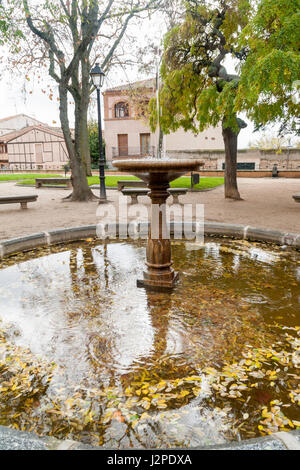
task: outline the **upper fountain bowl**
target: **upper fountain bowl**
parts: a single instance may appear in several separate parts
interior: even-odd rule
[[[113,164],[118,170],[131,173],[143,180],[148,184],[154,183],[159,181],[161,183],[168,183],[190,171],[199,171],[204,164],[203,161],[196,159],[166,159],[145,158],[141,159],[121,160],[114,160]]]

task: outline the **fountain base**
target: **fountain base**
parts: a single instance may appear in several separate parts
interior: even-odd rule
[[[179,273],[174,271],[173,270],[170,274],[169,278],[162,278],[164,279],[159,278],[153,279],[149,273],[144,272],[144,279],[140,280],[137,280],[137,287],[140,288],[145,288],[151,290],[159,291],[163,291],[170,290],[174,288],[179,278]]]

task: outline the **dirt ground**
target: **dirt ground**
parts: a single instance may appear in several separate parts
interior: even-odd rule
[[[190,193],[180,197],[181,202],[190,203],[204,203],[205,221],[212,222],[239,223],[264,228],[271,228],[289,232],[300,233],[300,205],[293,200],[292,195],[300,192],[300,179],[240,178],[238,182],[242,201],[224,200],[224,187],[222,186],[210,191]],[[28,210],[20,210],[20,204],[0,205],[0,240],[16,237],[63,227],[72,227],[98,223],[102,217],[104,206],[99,206],[97,202],[81,203],[62,201],[69,193],[67,189],[21,187],[12,182],[0,183],[0,196],[38,194],[38,202],[28,203]],[[120,203],[126,201],[123,195],[115,190],[107,190],[108,197],[117,210]],[[139,201],[149,206],[149,197],[141,197]],[[113,214],[113,207],[108,205],[109,219]],[[124,220],[124,211],[122,211],[119,221]],[[94,189],[95,194],[99,193],[98,189]],[[96,210],[101,210],[97,217]]]

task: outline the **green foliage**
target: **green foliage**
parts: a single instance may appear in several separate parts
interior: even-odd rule
[[[24,36],[20,29],[19,25],[12,18],[14,10],[13,6],[8,3],[4,6],[0,0],[0,46],[12,39],[14,39],[16,46],[18,43],[19,39],[24,38]]]
[[[238,76],[228,74],[222,62],[227,54],[235,58],[240,46],[238,42],[240,30],[246,25],[252,2],[248,0],[232,0],[224,6],[222,0],[211,5],[206,1],[194,2],[186,1],[186,15],[182,24],[176,26],[165,36],[163,61],[161,71],[163,83],[160,100],[163,112],[160,122],[162,130],[166,133],[174,131],[180,127],[198,133],[211,126],[216,127],[221,121],[225,127],[230,127],[238,133],[240,129],[236,116],[235,102],[239,80]],[[152,114],[150,122],[152,129],[156,127],[157,117],[156,109]]]
[[[255,148],[261,150],[273,150],[278,154],[282,153],[282,149],[287,149],[289,145],[289,139],[285,137],[267,134],[264,134],[249,146],[252,148]]]
[[[62,175],[52,174],[39,174],[29,173],[25,173],[23,174],[12,174],[0,175],[0,182],[3,181],[7,181],[28,180],[32,180],[36,178],[44,178],[59,177]]]
[[[97,122],[92,120],[93,121],[89,121],[88,126],[88,131],[89,141],[91,160],[92,166],[97,168],[98,167],[99,159],[99,147],[98,128],[98,124]],[[103,139],[103,151],[105,157],[105,143]]]
[[[241,69],[241,78],[236,103],[236,110],[242,110],[247,111],[249,117],[254,120],[256,125],[264,125],[270,122],[280,121],[286,123],[290,123],[291,128],[295,127],[296,121],[300,114],[300,100],[295,97],[300,76],[300,37],[299,33],[300,27],[300,0],[261,0],[256,14],[243,31],[240,44],[249,48],[247,58]]]
[[[215,2],[212,7],[207,0],[196,2],[186,1],[186,15],[182,24],[176,26],[165,36],[163,61],[161,71],[164,83],[161,93],[161,100],[163,115],[160,119],[162,130],[166,133],[182,127],[199,133],[209,126],[215,126],[222,121],[224,127],[231,127],[238,132],[239,126],[235,115],[241,111],[246,111],[249,118],[255,122],[256,127],[263,126],[271,122],[280,121],[284,128],[295,131],[299,125],[300,106],[299,96],[300,80],[300,0],[232,0],[225,3],[221,1]],[[240,76],[228,74],[222,64],[227,54],[240,60],[239,70]],[[157,118],[155,109],[151,118],[151,127],[155,128]]]

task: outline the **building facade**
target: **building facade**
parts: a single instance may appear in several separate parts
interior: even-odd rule
[[[39,170],[56,169],[62,170],[63,165],[67,163],[69,159],[63,135],[61,133],[54,131],[50,128],[36,125],[23,128],[23,129],[0,136],[0,166],[6,168],[13,170],[28,170],[35,169]]]
[[[141,157],[147,155],[156,155],[158,144],[158,132],[152,133],[146,120],[143,114],[143,102],[146,107],[149,100],[155,96],[155,80],[151,79],[109,89],[103,93],[104,101],[104,135],[106,146],[106,158],[108,165],[112,164],[113,159],[120,158]],[[190,131],[186,132],[182,129],[168,135],[164,136],[163,149],[166,154],[170,154],[178,152],[204,150],[219,150],[224,148],[221,127],[219,126],[215,128],[210,128],[196,136]]]

